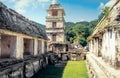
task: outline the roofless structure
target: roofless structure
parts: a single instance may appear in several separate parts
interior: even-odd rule
[[[66,47],[67,45],[65,39],[66,38],[65,35],[65,19],[64,21],[65,12],[61,5],[59,4],[58,4],[57,0],[52,0],[52,2],[48,9],[47,10],[48,16],[46,18],[46,32],[48,37],[50,41],[49,47],[49,51],[51,51],[60,54],[58,53],[65,52],[66,52]]]
[[[47,51],[46,52],[47,45],[47,41],[48,39],[45,31],[40,28],[32,21],[23,16],[11,9],[10,9],[2,3],[0,1],[0,78],[29,78],[33,76],[35,72],[36,72],[40,69],[44,67],[47,63],[47,58],[45,55]]]
[[[89,72],[89,74],[90,78],[119,78],[120,74],[120,43],[119,45],[120,41],[120,0],[116,0],[116,3],[112,6],[108,12],[109,13],[105,16],[103,18],[98,24],[94,30],[93,34],[90,36],[89,40],[89,44],[90,52],[87,56],[87,61]]]

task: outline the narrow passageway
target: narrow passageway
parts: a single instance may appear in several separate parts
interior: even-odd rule
[[[41,71],[40,71],[33,76],[32,78],[88,78],[86,65],[85,62],[86,61],[68,61],[65,67],[57,67],[53,65],[48,65],[46,69]]]

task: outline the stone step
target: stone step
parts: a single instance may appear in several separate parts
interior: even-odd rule
[[[120,70],[118,70],[112,67],[108,64],[103,61],[102,58],[96,57],[95,55],[91,54],[90,54],[93,59],[94,59],[97,64],[101,69],[102,71],[103,69],[103,71],[107,76],[108,78],[112,77],[110,78],[119,78],[120,74]]]
[[[105,74],[96,63],[88,54],[87,57],[87,61],[88,67],[87,65],[89,72],[89,74],[90,78],[108,78]]]

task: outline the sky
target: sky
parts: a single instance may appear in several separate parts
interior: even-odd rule
[[[87,21],[91,21],[98,18],[99,14],[100,14],[101,10],[104,6],[108,4],[109,0],[58,0],[58,3],[61,4],[64,9],[66,14],[65,19],[66,22],[72,22],[76,23],[74,22]],[[9,8],[10,8],[16,11],[29,19],[45,25],[46,23],[45,24],[46,19],[45,19],[47,15],[46,9],[50,6],[51,2],[51,0],[0,0],[2,2]]]

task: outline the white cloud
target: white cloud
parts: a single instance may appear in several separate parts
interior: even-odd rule
[[[19,0],[15,5],[15,7],[20,8],[22,8],[28,6],[28,3],[32,0]]]
[[[50,0],[38,0],[40,3],[52,1]]]
[[[57,2],[57,0],[52,0],[52,4],[56,4]]]
[[[4,2],[8,2],[13,3],[17,1],[15,0],[0,0],[0,1]]]
[[[13,8],[14,6],[15,10],[21,14],[27,13],[26,12],[27,8],[29,7],[33,9],[38,7],[40,5],[43,7],[46,5],[44,4],[53,0],[0,0],[0,1],[5,2],[13,3]]]
[[[99,8],[99,9],[103,9],[105,6],[105,4],[101,2]]]
[[[22,14],[26,12],[25,9],[28,5],[29,7],[29,3],[32,1],[30,0],[20,0],[16,2],[14,8],[15,6],[15,10],[20,13]]]
[[[13,2],[12,3],[16,2],[16,0],[9,0],[9,2]]]

